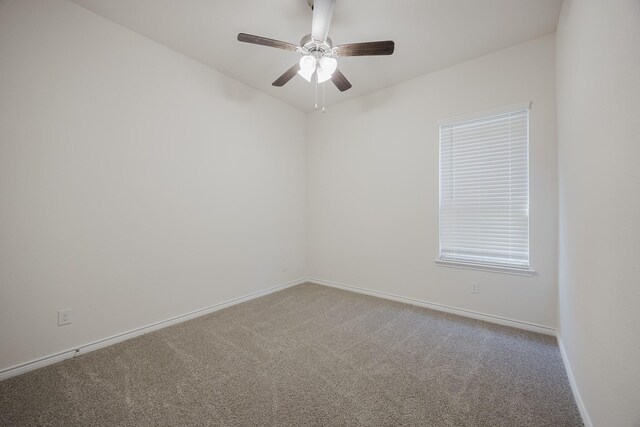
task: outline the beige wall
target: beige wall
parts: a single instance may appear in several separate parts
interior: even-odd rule
[[[311,277],[398,295],[555,328],[557,300],[557,164],[555,86],[555,38],[550,35],[409,81],[330,108],[324,115],[309,114],[308,160],[308,264]],[[535,278],[440,267],[433,264],[438,255],[438,121],[526,101],[533,101],[530,116],[530,256]],[[480,283],[480,295],[470,293],[472,280]]]
[[[304,172],[305,156],[304,114],[158,44],[110,22],[70,2],[56,0],[28,1],[1,1],[0,7],[0,369],[31,360],[305,276]],[[57,309],[73,308],[73,325],[57,327]]]
[[[619,0],[608,2],[597,0],[565,0],[558,28],[557,69],[558,128],[560,179],[560,332],[572,372],[585,408],[594,426],[640,426],[640,93],[640,2],[636,0]]]

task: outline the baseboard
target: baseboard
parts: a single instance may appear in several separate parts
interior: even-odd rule
[[[577,406],[583,421],[585,427],[593,427],[593,425],[590,418],[585,405],[580,394],[575,378],[572,371],[560,333],[558,331],[557,335],[557,339],[560,351],[562,358],[572,391]]]
[[[335,282],[314,278],[308,278],[307,281],[317,284],[351,291],[373,296],[428,308],[431,309],[498,324],[552,336],[556,336],[556,329],[550,327],[522,321],[507,318],[450,306],[397,295],[393,294]]]
[[[244,302],[278,291],[307,282],[307,279],[299,279],[294,281],[289,282],[206,307],[191,312],[176,316],[138,328],[95,341],[53,354],[11,367],[4,369],[0,371],[0,381],[15,376],[74,357],[79,354],[84,354],[111,345],[160,329],[198,317]]]

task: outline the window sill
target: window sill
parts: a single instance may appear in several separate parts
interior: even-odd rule
[[[467,269],[506,274],[524,276],[532,276],[537,275],[535,271],[528,268],[524,268],[501,266],[493,265],[477,264],[468,262],[437,259],[434,262],[439,266],[453,268]]]

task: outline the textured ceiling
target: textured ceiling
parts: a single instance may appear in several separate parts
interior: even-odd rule
[[[554,32],[556,27],[562,0],[337,0],[330,35],[335,44],[392,39],[397,43],[393,56],[340,58],[337,65],[354,86],[351,90],[341,93],[329,82],[326,86],[326,104],[330,105],[358,96],[519,43]],[[169,47],[304,111],[312,111],[314,102],[314,87],[298,76],[282,88],[271,87],[271,83],[299,59],[299,54],[276,49],[242,43],[235,40],[239,31],[296,43],[311,30],[312,13],[305,0],[72,0],[78,4],[108,19]]]

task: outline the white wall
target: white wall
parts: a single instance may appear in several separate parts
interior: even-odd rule
[[[605,2],[598,0],[565,0],[558,28],[557,43],[557,81],[560,188],[560,333],[582,401],[594,426],[640,426],[640,91],[640,2],[636,0]]]
[[[12,0],[0,2],[0,370],[7,367],[305,276],[305,118],[304,114],[158,44],[110,22],[70,2],[55,0],[25,1]],[[73,325],[57,327],[57,309],[73,308]]]
[[[310,114],[308,143],[308,264],[311,277],[509,318],[555,328],[557,300],[557,164],[555,86],[555,38],[550,35],[400,84],[329,108],[325,114]],[[438,254],[438,120],[533,100],[530,118],[530,258],[537,277],[524,277],[441,267],[433,263]],[[480,295],[470,294],[472,280],[480,282]]]

